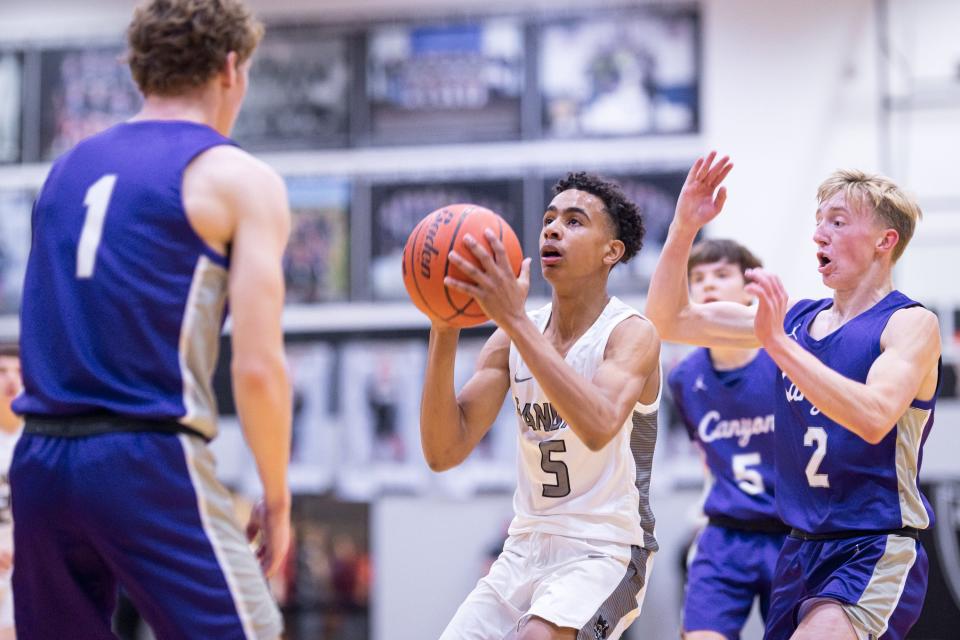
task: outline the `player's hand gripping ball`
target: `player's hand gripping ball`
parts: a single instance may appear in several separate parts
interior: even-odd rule
[[[432,319],[438,320],[455,327],[470,327],[486,321],[487,317],[474,299],[467,294],[445,285],[444,277],[448,275],[456,279],[468,282],[473,282],[447,258],[452,249],[479,268],[480,263],[462,241],[468,233],[493,256],[493,252],[483,232],[489,227],[503,244],[514,275],[519,276],[522,260],[522,251],[516,234],[499,215],[485,208],[470,204],[451,204],[429,214],[414,228],[407,241],[403,254],[403,276],[405,287],[415,306]]]

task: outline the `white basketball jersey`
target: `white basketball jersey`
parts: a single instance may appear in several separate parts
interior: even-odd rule
[[[661,393],[650,406],[638,403],[615,437],[601,451],[591,451],[567,425],[527,368],[515,346],[511,344],[509,360],[511,392],[518,417],[519,434],[518,469],[518,487],[514,497],[515,516],[509,530],[511,535],[533,531],[640,546],[654,551],[658,548],[654,535],[654,519],[649,503],[649,483],[657,431],[657,414]],[[566,363],[587,380],[591,380],[602,361],[609,335],[626,318],[642,314],[613,296],[596,321],[574,344],[565,358]],[[551,317],[551,303],[528,314],[542,333]]]
[[[22,428],[10,434],[0,429],[0,549],[7,550],[12,549],[12,515],[10,501],[9,471],[15,446],[22,432]]]

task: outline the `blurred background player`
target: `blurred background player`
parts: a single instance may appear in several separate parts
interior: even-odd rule
[[[33,242],[24,286],[21,341],[25,390],[14,406],[27,419],[11,470],[18,561],[13,575],[17,626],[24,638],[111,638],[109,622],[119,582],[159,638],[277,638],[283,626],[261,571],[274,573],[288,547],[290,498],[286,477],[290,443],[290,388],[285,367],[280,319],[283,299],[281,260],[290,224],[285,188],[279,175],[233,145],[229,137],[247,88],[247,73],[263,28],[238,0],[155,0],[139,6],[128,29],[129,65],[145,100],[143,109],[131,120],[85,140],[55,162],[34,208]],[[234,517],[229,494],[214,476],[214,462],[205,442],[216,435],[216,408],[211,383],[228,295],[232,314],[232,371],[239,416],[263,486],[264,498],[251,515],[247,536],[259,534],[258,563]]]
[[[709,521],[691,549],[683,609],[683,631],[685,640],[738,640],[755,598],[759,600],[761,616],[766,617],[777,558],[788,530],[778,516],[774,499],[774,419],[775,403],[773,382],[778,368],[762,349],[700,348],[689,355],[673,369],[667,379],[674,403],[691,437],[704,457],[707,474],[707,489],[703,510]],[[724,301],[750,306],[755,300],[746,290],[746,270],[762,266],[759,260],[746,248],[731,239],[706,239],[693,247],[687,268],[691,301],[697,304]]]
[[[10,496],[10,487],[8,473],[14,449],[22,431],[23,419],[12,411],[11,403],[20,392],[22,387],[19,347],[15,344],[0,344],[0,640],[15,638],[13,607],[13,599],[10,579],[13,562],[13,527]]]
[[[540,240],[542,271],[553,290],[552,302],[529,314],[523,308],[528,291],[530,259],[524,261],[520,277],[515,279],[502,243],[488,230],[493,256],[467,235],[466,245],[482,263],[479,269],[454,252],[449,257],[475,284],[447,278],[446,283],[473,296],[498,327],[479,355],[476,371],[457,396],[452,382],[459,331],[435,320],[432,325],[421,412],[421,435],[426,460],[434,471],[449,469],[463,462],[491,426],[509,389],[517,410],[520,454],[514,518],[502,553],[457,611],[441,637],[445,640],[619,638],[639,613],[657,546],[648,495],[660,394],[659,339],[651,324],[632,308],[606,292],[610,269],[634,256],[642,245],[643,227],[639,211],[614,184],[581,172],[560,181],[545,213]]]
[[[684,185],[666,243],[649,290],[648,312],[666,339],[716,347],[764,347],[780,369],[776,390],[776,491],[778,511],[791,530],[779,557],[765,636],[769,640],[902,640],[919,616],[927,586],[927,558],[917,532],[932,525],[933,513],[918,484],[922,446],[932,426],[939,377],[940,333],[936,315],[893,288],[892,268],[911,238],[920,214],[919,206],[889,179],[856,171],[837,171],[820,184],[814,237],[822,282],[834,291],[833,298],[791,303],[779,279],[761,269],[749,270],[747,291],[759,298],[756,308],[720,301],[703,304],[690,303],[686,285],[686,267],[692,242],[699,230],[721,212],[727,193],[720,185],[733,166],[725,156],[717,162],[713,153],[694,162]]]

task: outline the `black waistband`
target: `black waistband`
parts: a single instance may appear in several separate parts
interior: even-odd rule
[[[790,533],[790,528],[778,520],[743,520],[735,518],[723,516],[711,516],[709,519],[709,525],[717,526],[732,530],[756,533],[783,534]]]
[[[176,434],[181,433],[207,438],[196,431],[174,420],[152,420],[107,413],[99,413],[90,415],[57,417],[25,415],[24,433],[58,437],[81,437],[114,433],[145,432],[168,433]]]
[[[790,532],[790,537],[806,541],[819,541],[847,539],[861,537],[895,535],[912,538],[919,541],[919,530],[912,527],[904,527],[898,529],[876,530],[856,530],[833,532],[818,534],[809,533],[798,529],[792,529]]]

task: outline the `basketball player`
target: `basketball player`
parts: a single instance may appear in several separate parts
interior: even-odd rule
[[[912,235],[921,210],[889,179],[856,171],[836,171],[819,187],[814,238],[822,281],[835,292],[831,299],[790,303],[779,278],[761,269],[749,270],[747,291],[760,299],[757,308],[720,301],[697,305],[688,300],[685,269],[694,234],[721,211],[727,192],[719,185],[732,167],[726,157],[715,163],[713,152],[691,167],[649,294],[648,311],[666,339],[718,347],[764,347],[779,367],[776,415],[776,494],[779,513],[792,530],[780,554],[766,630],[767,640],[804,640],[903,639],[919,615],[927,583],[927,557],[918,540],[918,530],[931,526],[932,511],[917,486],[922,445],[932,425],[939,370],[940,340],[936,316],[893,288],[891,271]]]
[[[9,640],[15,638],[12,591],[10,582],[13,560],[13,530],[8,473],[13,452],[22,430],[23,423],[21,418],[12,411],[11,404],[22,388],[19,348],[16,344],[0,344],[0,640]]]
[[[435,320],[432,325],[421,412],[421,437],[426,460],[435,472],[461,464],[490,428],[509,390],[517,411],[520,454],[514,516],[503,552],[458,610],[441,637],[445,640],[619,638],[639,612],[657,545],[648,494],[660,392],[659,339],[652,325],[632,308],[606,292],[609,270],[638,253],[644,232],[639,211],[614,184],[581,172],[561,180],[543,217],[539,256],[544,276],[552,287],[552,302],[529,314],[523,309],[529,285],[530,259],[524,261],[519,279],[514,276],[502,243],[488,230],[492,256],[469,235],[464,242],[482,264],[478,269],[454,252],[449,257],[474,283],[446,278],[446,284],[473,296],[498,328],[479,354],[476,372],[457,395],[453,385],[458,330]]]
[[[110,616],[119,582],[159,638],[277,638],[282,624],[261,572],[275,573],[288,547],[290,499],[286,477],[290,443],[291,396],[282,348],[281,316],[283,293],[281,261],[290,219],[282,178],[234,145],[228,137],[246,92],[249,64],[263,29],[238,0],[153,0],[138,7],[128,30],[130,69],[146,100],[136,117],[80,143],[54,163],[34,208],[32,246],[24,284],[21,343],[25,389],[14,405],[26,423],[11,469],[17,556],[13,580],[18,631],[25,638],[110,638]],[[233,381],[240,419],[263,485],[264,498],[252,515],[246,534],[259,536],[258,563],[233,515],[228,493],[214,478],[214,463],[205,443],[216,434],[216,408],[211,384],[227,296],[232,310]]]
[[[703,454],[707,469],[709,490],[704,501],[704,512],[710,519],[691,550],[683,610],[683,631],[685,640],[737,640],[755,599],[759,599],[761,616],[766,617],[777,557],[788,531],[777,515],[774,499],[774,381],[777,367],[763,349],[715,348],[695,350],[675,367],[667,378],[673,399],[691,437]],[[697,305],[721,300],[749,306],[755,300],[746,290],[746,271],[762,264],[748,249],[732,240],[709,239],[694,246],[687,267],[691,298]]]

